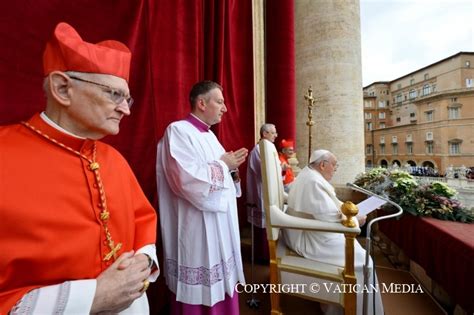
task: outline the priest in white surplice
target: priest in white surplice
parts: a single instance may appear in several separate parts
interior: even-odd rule
[[[340,222],[343,216],[340,210],[342,203],[336,196],[334,188],[329,182],[332,178],[337,168],[337,159],[332,153],[326,150],[317,150],[312,153],[309,164],[299,174],[290,189],[288,199],[289,214],[302,217],[313,217],[319,220],[329,222]],[[344,266],[345,252],[345,239],[343,234],[298,230],[284,230],[287,245],[299,254],[307,258],[322,262],[340,266]],[[355,241],[355,267],[357,283],[363,286],[363,266],[365,259],[365,250]],[[375,293],[376,313],[372,312],[372,302],[368,306],[369,314],[383,315],[383,308],[380,293]],[[326,314],[343,314],[342,308],[334,305],[321,305]],[[363,297],[362,290],[357,295],[357,314],[362,315]],[[365,218],[358,218],[361,225],[365,222]],[[368,284],[373,283],[371,277]],[[368,300],[372,301],[371,295]]]
[[[247,167],[247,183],[246,187],[247,199],[247,219],[249,223],[253,225],[254,233],[255,237],[253,246],[254,246],[253,252],[257,261],[263,263],[268,264],[269,256],[268,242],[266,234],[266,230],[265,213],[263,205],[262,180],[261,169],[261,161],[260,156],[259,143],[258,142],[251,151],[249,155]],[[274,124],[266,123],[260,127],[260,135],[261,139],[266,139],[273,143],[278,135]]]
[[[190,93],[191,113],[186,119],[170,124],[158,145],[157,160],[157,178],[161,231],[164,249],[164,273],[168,287],[174,294],[171,303],[171,314],[239,314],[238,296],[234,289],[236,283],[245,281],[242,264],[236,198],[240,193],[240,181],[238,175],[238,168],[245,160],[249,150],[243,148],[233,152],[226,152],[209,127],[220,122],[222,116],[227,110],[220,85],[211,81],[203,81],[194,85]]]

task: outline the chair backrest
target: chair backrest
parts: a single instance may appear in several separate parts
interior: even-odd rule
[[[284,193],[282,177],[282,171],[279,158],[278,157],[278,153],[273,143],[265,139],[261,139],[259,143],[262,175],[262,188],[267,230],[267,236],[269,240],[278,240],[279,228],[272,228],[272,218],[270,210],[270,206],[277,206],[281,211],[284,207]]]

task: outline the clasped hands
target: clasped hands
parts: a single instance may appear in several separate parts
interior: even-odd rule
[[[230,151],[225,153],[221,156],[221,160],[228,166],[229,170],[233,170],[238,168],[242,163],[244,163],[246,158],[248,154],[248,149],[244,148],[240,148],[239,150],[235,151]]]
[[[148,287],[149,283],[147,279],[151,273],[151,269],[149,263],[148,256],[144,254],[139,254],[135,255],[133,251],[124,253],[109,267],[98,276],[96,291],[91,310],[91,313],[110,312],[116,313],[125,309],[145,292]]]

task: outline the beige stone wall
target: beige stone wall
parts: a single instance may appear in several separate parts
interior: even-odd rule
[[[333,184],[342,185],[353,180],[356,175],[364,170],[364,129],[361,60],[360,17],[359,1],[295,0],[295,37],[297,104],[297,130],[296,143],[298,157],[301,166],[308,162],[308,129],[306,125],[308,109],[304,96],[311,84],[316,103],[313,112],[315,124],[312,131],[313,140],[311,145],[313,150],[319,148],[325,148],[335,153],[339,160],[339,168],[333,179]]]
[[[459,88],[460,76],[459,69],[463,68],[466,60],[471,59],[468,57],[466,58],[463,54],[426,67],[415,71],[391,82],[391,91],[392,95],[396,95],[399,92],[408,93],[408,90],[413,89],[413,88],[419,90],[427,82],[435,82],[437,91]],[[397,88],[401,83],[401,89]],[[425,79],[425,75],[427,75],[427,79]],[[472,60],[473,64],[474,60]]]

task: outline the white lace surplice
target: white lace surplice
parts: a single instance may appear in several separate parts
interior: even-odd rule
[[[236,197],[236,188],[226,165],[219,158],[226,152],[212,131],[202,132],[186,120],[171,123],[158,145],[157,162],[157,175],[161,231],[164,249],[164,274],[169,287],[176,295],[179,302],[190,304],[211,306],[224,299],[226,294],[233,296],[235,283],[240,282],[244,283],[240,244]]]

